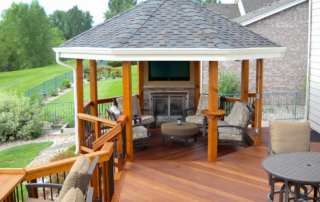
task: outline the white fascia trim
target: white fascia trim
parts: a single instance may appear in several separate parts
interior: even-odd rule
[[[61,58],[71,58],[78,59],[99,60],[124,61],[228,61],[232,60],[255,59],[268,58],[281,57],[281,55],[286,49],[286,47],[275,47],[253,48],[229,49],[220,49],[198,48],[191,48],[187,49],[181,48],[163,48],[159,49],[155,48],[142,48],[138,49],[134,48],[120,48],[116,49],[104,48],[96,48],[76,47],[71,48],[53,48],[54,51],[59,54]]]
[[[286,4],[274,9],[259,15],[247,20],[240,23],[241,25],[245,26],[260,20],[265,18],[282,11],[289,8],[297,5],[306,1],[308,0],[298,0],[296,1],[291,2],[287,4]]]
[[[242,0],[239,0],[238,5],[238,6],[241,16],[244,16],[246,13]]]

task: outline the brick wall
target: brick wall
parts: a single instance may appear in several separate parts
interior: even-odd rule
[[[267,59],[264,60],[264,92],[300,92],[303,88],[303,83],[307,69],[308,39],[308,2],[305,2],[298,5],[271,16],[246,26],[249,28],[263,36],[268,38],[278,43],[282,46],[287,48],[287,49],[281,58]],[[219,71],[234,71],[241,75],[241,62],[229,61],[227,62],[220,62],[219,67]],[[252,92],[255,88],[255,73],[256,60],[250,60],[250,81],[249,90]],[[204,61],[202,70],[203,72],[203,89],[207,88],[208,80],[208,62]]]

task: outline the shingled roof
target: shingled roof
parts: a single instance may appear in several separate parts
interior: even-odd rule
[[[205,7],[190,0],[148,0],[108,20],[103,23],[84,32],[60,45],[59,48],[73,48],[77,47],[118,49],[119,48],[154,48],[158,49],[165,48],[197,48],[228,49],[266,47],[281,47],[278,44],[270,40],[259,35],[237,23]]]

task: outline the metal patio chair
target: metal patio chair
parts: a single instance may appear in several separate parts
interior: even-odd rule
[[[269,125],[269,155],[272,155],[287,152],[310,151],[310,124],[307,122],[291,122],[275,121],[271,121]],[[271,187],[271,191],[268,197],[268,202],[273,202],[274,194],[280,194],[279,201],[283,202],[283,194],[285,191],[285,181],[282,179],[268,174],[269,184]],[[274,191],[275,183],[279,183],[277,182],[284,183],[279,191]],[[304,191],[304,195],[308,194],[308,190],[306,186],[301,184],[301,187]],[[311,186],[315,189],[319,189],[319,185]],[[294,185],[290,182],[288,184],[290,188]]]
[[[254,110],[248,103],[244,101],[243,103],[239,102],[236,102],[231,110],[230,114],[229,115],[225,117],[224,121],[220,120],[218,120],[218,144],[221,145],[235,145],[247,147],[247,144],[251,144],[249,143],[253,141],[252,140],[248,134],[247,135],[246,131],[251,120],[254,115]]]
[[[90,159],[83,156],[80,156],[73,165],[68,174],[63,184],[45,183],[28,183],[27,182],[26,187],[28,191],[29,199],[26,199],[25,202],[32,202],[34,196],[33,195],[31,189],[34,188],[38,189],[39,188],[51,188],[58,189],[60,192],[59,196],[57,201],[60,202],[62,201],[64,197],[71,188],[79,188],[83,194],[85,194],[87,190],[87,188],[91,179],[92,174],[97,164],[99,157],[100,156],[95,157],[92,163]]]

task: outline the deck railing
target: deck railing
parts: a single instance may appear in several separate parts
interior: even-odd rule
[[[25,187],[25,183],[29,182],[34,183],[54,183],[63,184],[63,182],[75,161],[79,158],[79,156],[70,158],[49,163],[28,168],[22,169],[26,173],[23,179],[19,181],[17,185],[10,187],[11,191],[6,193],[0,191],[0,201],[10,202],[17,201],[17,202],[22,201],[28,197],[28,195]],[[99,177],[92,178],[91,185],[95,191],[94,197],[97,201],[106,202],[112,201],[114,194],[113,161],[113,143],[105,143],[99,151],[94,152],[86,154],[84,156],[93,160],[95,156],[99,156],[98,165],[97,163],[96,169]],[[47,189],[41,188],[38,189],[34,188],[31,190],[33,198],[47,199],[52,200],[56,200],[59,194],[59,190],[52,188]],[[3,175],[1,170],[11,170],[9,169],[0,169],[0,180]],[[11,186],[9,182],[7,185]],[[16,169],[10,169],[14,171]]]

